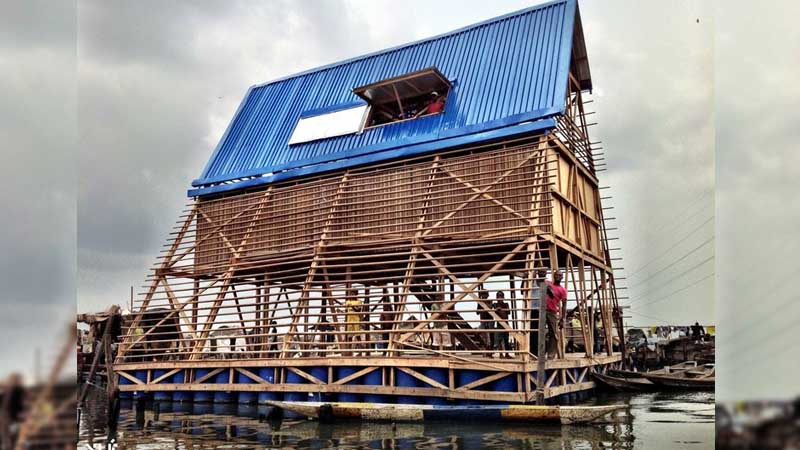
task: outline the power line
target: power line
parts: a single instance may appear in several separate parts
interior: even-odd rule
[[[685,275],[690,271],[697,268],[710,261],[714,259],[714,254],[712,253],[709,257],[682,272],[663,283],[657,288],[652,290],[657,290],[666,285],[670,282]],[[630,286],[628,286],[629,289],[638,286],[670,268],[674,263],[673,263],[650,276],[642,280],[641,280]],[[674,262],[676,263],[680,262],[694,252],[692,249],[692,252],[688,253],[681,258]]]
[[[668,324],[671,322],[667,320],[659,317],[652,316],[639,312],[635,312],[638,315],[647,318],[660,321]],[[635,311],[634,310],[630,310],[633,312]]]
[[[755,326],[750,328],[751,333],[749,341],[752,342],[754,341],[752,334],[752,331],[757,331],[757,336],[763,340],[768,338],[766,337],[761,337],[762,331],[766,331],[768,332],[772,331],[771,326],[773,325],[772,321],[761,321],[761,327]],[[726,357],[727,356],[731,355],[734,351],[730,351],[726,353]],[[791,302],[795,302],[799,299],[795,298]],[[746,337],[748,335],[745,334],[748,330],[743,331]],[[729,340],[725,342],[730,342],[730,338]],[[764,328],[765,325],[768,328]]]
[[[684,219],[683,215],[679,217],[672,222],[665,222],[661,221],[662,225],[656,229],[650,232],[651,235],[659,233],[669,224],[671,224],[670,233],[685,224],[696,216],[701,212],[706,210],[702,208],[696,211],[688,217]],[[713,190],[709,190],[703,194],[689,206],[685,208],[684,213],[689,211],[704,198],[709,194],[713,192]],[[636,246],[635,249],[629,252],[630,256],[636,255],[647,246],[645,242]]]
[[[655,277],[666,270],[672,267],[676,264],[682,261],[695,252],[704,246],[715,239],[712,235],[712,237],[705,241],[695,248],[685,254],[684,255],[667,266],[664,267],[650,276],[644,279],[640,280],[632,285],[628,286],[630,288],[641,285],[643,283]],[[713,253],[710,258],[703,261],[703,263],[707,262],[708,260],[713,259],[715,255]]]
[[[787,349],[776,349],[764,356],[762,363],[771,359],[779,355],[785,355],[786,352],[792,350],[800,344],[800,341],[794,340]],[[789,358],[795,361],[797,360],[794,358]]]
[[[773,314],[778,311],[793,304],[797,305],[797,298],[787,298],[787,301],[781,303],[768,311],[756,320],[749,321],[745,326],[738,329],[734,332],[729,335],[734,336],[748,332],[748,328],[751,332],[754,325],[760,324],[765,319],[766,319]],[[722,342],[727,343],[731,341],[728,339]]]
[[[774,285],[777,281],[784,279],[794,279],[795,275],[800,275],[800,269],[790,272],[786,272],[779,274],[773,274],[773,276],[769,282],[763,283],[759,280],[757,284],[768,286]],[[787,251],[787,255],[782,256],[788,256],[788,253],[796,251],[793,248]],[[743,306],[747,307],[751,306],[750,302],[746,302]],[[736,311],[735,314],[739,314],[743,311]],[[779,257],[775,259],[781,259]]]
[[[628,274],[627,277],[631,278],[640,272],[654,262],[670,252],[672,250],[685,241],[690,237],[697,231],[716,217],[712,215],[712,216],[695,228],[665,251],[649,261],[645,265],[641,266],[636,270]]]
[[[697,280],[694,282],[665,296],[659,298],[650,302],[645,303],[638,306],[639,308],[657,303],[665,299],[669,298],[673,295],[683,291],[698,284],[703,281],[715,275],[713,271],[711,274],[709,274],[702,278]],[[634,308],[632,311],[636,311]]]
[[[791,320],[783,327],[779,331],[772,335],[759,341],[751,341],[751,345],[747,346],[743,349],[739,348],[736,352],[742,353],[741,352],[750,350],[757,346],[763,345],[773,340],[777,337],[781,337],[785,333],[791,329],[792,327],[796,327],[797,325],[793,317],[790,317]],[[745,361],[747,361],[751,358],[745,356]],[[741,360],[736,363],[741,364]],[[799,300],[796,297],[795,300]],[[749,354],[753,356],[753,353]],[[782,351],[786,349],[781,349]]]

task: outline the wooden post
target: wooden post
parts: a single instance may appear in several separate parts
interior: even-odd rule
[[[537,279],[533,282],[538,284],[539,290],[539,304],[538,343],[537,378],[537,392],[536,403],[542,405],[545,401],[545,392],[544,394],[546,375],[546,362],[547,358],[546,349],[546,317],[547,311],[546,307],[547,297],[547,286],[544,280]]]

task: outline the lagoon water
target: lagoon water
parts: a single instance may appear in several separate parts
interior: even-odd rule
[[[714,449],[714,393],[688,392],[684,393],[600,394],[592,404],[624,403],[630,406],[611,422],[576,426],[476,423],[433,423],[405,424],[348,422],[329,425],[311,421],[286,421],[271,423],[264,417],[268,410],[264,407],[242,405],[153,403],[137,412],[131,403],[123,403],[116,435],[113,439],[119,449],[206,449],[219,448],[242,449],[258,448],[279,449],[558,449]],[[105,448],[108,433],[105,427],[105,400],[97,393],[81,412],[80,447]]]

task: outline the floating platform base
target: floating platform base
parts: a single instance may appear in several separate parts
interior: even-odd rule
[[[545,362],[544,386],[538,387],[537,361],[488,358],[461,361],[450,359],[425,357],[375,358],[312,358],[277,360],[216,360],[121,363],[115,366],[121,392],[187,393],[193,391],[195,401],[235,402],[252,403],[254,396],[262,404],[279,400],[308,402],[361,401],[373,403],[439,405],[534,404],[540,394],[549,403],[568,403],[570,398],[583,396],[596,387],[592,372],[602,373],[620,367],[621,355],[594,355],[593,358],[577,355]]]
[[[573,424],[593,422],[614,412],[626,408],[626,405],[590,406],[545,406],[523,405],[483,405],[461,406],[391,404],[369,403],[276,402],[269,402],[275,407],[299,415],[328,422],[336,420],[350,420],[408,422],[435,421],[483,421],[506,422],[549,423]]]

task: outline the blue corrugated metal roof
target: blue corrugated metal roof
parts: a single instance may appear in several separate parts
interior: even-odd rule
[[[250,88],[200,178],[191,183],[201,188],[188,191],[190,196],[220,192],[308,174],[404,156],[487,139],[487,132],[494,136],[511,135],[532,127],[521,125],[563,112],[572,47],[574,22],[579,21],[576,0],[558,0],[479,23],[439,36],[307,71]],[[444,114],[436,115],[367,129],[363,132],[289,146],[288,141],[299,118],[314,110],[322,111],[362,102],[352,91],[356,87],[433,66],[437,67],[453,84]],[[234,183],[230,181],[249,177],[260,177]],[[535,126],[540,128],[552,122],[548,121]]]

